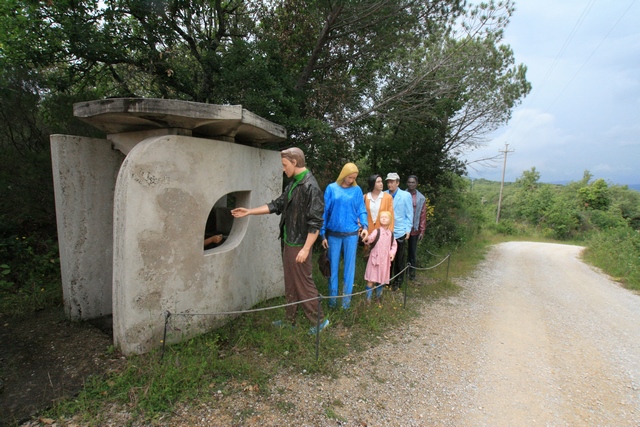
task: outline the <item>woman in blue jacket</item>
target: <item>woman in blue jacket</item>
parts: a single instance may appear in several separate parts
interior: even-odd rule
[[[365,239],[368,234],[367,212],[364,203],[363,192],[356,182],[358,174],[358,167],[352,163],[346,163],[343,168],[337,180],[326,188],[324,195],[325,206],[324,213],[324,223],[320,233],[323,239],[322,244],[324,248],[328,248],[328,254],[331,266],[331,274],[329,286],[329,296],[334,297],[338,295],[338,289],[340,256],[343,255],[344,263],[343,284],[343,295],[350,295],[353,289],[358,241],[359,236]],[[343,298],[342,304],[345,309],[350,307],[351,298],[348,296]],[[330,298],[329,307],[336,307],[336,299]]]

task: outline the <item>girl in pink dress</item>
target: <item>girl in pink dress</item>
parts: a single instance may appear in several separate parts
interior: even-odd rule
[[[372,294],[372,289],[375,283],[382,285],[389,283],[390,275],[390,267],[396,253],[397,245],[392,232],[389,228],[392,218],[392,213],[388,211],[383,211],[378,214],[380,228],[376,229],[365,239],[365,243],[369,244],[371,249],[365,273],[366,289],[367,301],[370,302]],[[380,301],[382,294],[383,285],[376,288],[376,299]]]

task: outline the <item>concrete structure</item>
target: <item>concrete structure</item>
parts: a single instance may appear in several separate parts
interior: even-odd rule
[[[284,294],[280,245],[277,239],[279,218],[272,215],[242,218],[234,221],[230,234],[223,245],[207,251],[203,249],[204,228],[212,208],[227,196],[238,206],[256,206],[278,197],[282,188],[282,173],[279,152],[256,147],[286,140],[286,134],[283,128],[258,117],[239,106],[222,106],[171,100],[145,99],[112,99],[75,104],[74,115],[106,132],[106,140],[53,134],[51,141],[65,309],[71,318],[88,319],[113,314],[114,342],[125,354],[146,352],[162,344],[165,313],[190,313],[194,316],[173,316],[167,341],[175,342],[206,331],[229,319],[207,314],[246,309],[265,299]]]

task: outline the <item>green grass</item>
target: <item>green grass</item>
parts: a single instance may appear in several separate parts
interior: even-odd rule
[[[322,307],[332,324],[320,335],[318,359],[316,356],[316,340],[308,334],[309,322],[299,310],[296,328],[275,329],[270,322],[284,317],[284,308],[248,313],[234,319],[212,332],[166,348],[163,358],[160,349],[144,355],[128,357],[122,369],[98,378],[92,378],[77,397],[57,403],[46,415],[53,419],[74,417],[89,425],[101,425],[107,408],[114,403],[133,413],[134,423],[153,425],[155,419],[168,416],[179,403],[213,402],[219,394],[231,395],[249,390],[255,393],[271,393],[270,380],[274,374],[284,369],[333,377],[337,377],[339,364],[358,364],[358,354],[382,341],[386,331],[421,314],[429,301],[457,294],[460,290],[453,279],[469,275],[484,258],[489,246],[506,241],[519,240],[553,241],[543,237],[503,235],[489,231],[485,231],[466,242],[464,246],[434,250],[435,255],[429,255],[427,247],[419,246],[421,267],[435,266],[450,253],[451,257],[436,268],[418,271],[417,278],[421,286],[411,284],[407,289],[406,306],[403,292],[384,291],[382,304],[366,304],[365,294],[354,296],[350,310],[328,308],[325,300]],[[359,255],[354,292],[364,291],[364,264]],[[326,417],[340,421],[340,402],[334,402],[325,409]],[[315,280],[321,294],[327,295],[327,281],[316,272]],[[258,307],[272,307],[285,303],[282,297],[261,303]],[[286,413],[294,409],[290,404],[282,403],[281,410]],[[240,413],[238,420],[250,417],[251,413]]]
[[[588,248],[583,255],[584,260],[601,269],[629,289],[636,290],[640,290],[640,234],[636,231],[630,228],[620,228],[603,231],[593,232],[586,240],[586,244]]]
[[[45,414],[54,419],[75,417],[88,425],[101,425],[106,408],[113,404],[121,405],[133,414],[136,423],[152,424],[155,419],[170,413],[180,402],[212,402],[218,394],[230,395],[247,390],[258,393],[270,393],[269,380],[277,372],[283,369],[336,377],[338,359],[343,363],[358,363],[358,354],[383,340],[384,331],[419,315],[425,302],[455,294],[461,289],[451,279],[469,274],[483,257],[488,246],[498,241],[496,237],[484,234],[452,252],[451,259],[432,270],[418,272],[418,280],[423,286],[409,285],[405,307],[404,293],[384,291],[382,304],[366,304],[365,295],[354,296],[350,310],[329,309],[324,300],[323,307],[332,324],[320,335],[319,356],[316,360],[316,340],[308,334],[309,323],[299,310],[298,327],[278,329],[271,325],[272,320],[284,318],[284,308],[248,313],[231,320],[225,325],[211,332],[178,344],[167,346],[162,357],[162,352],[157,350],[144,355],[128,357],[123,368],[102,377],[92,378],[77,397],[59,402]],[[364,263],[359,256],[354,292],[364,291]],[[318,276],[314,278],[321,293],[327,295],[327,280]],[[260,307],[270,307],[285,303],[282,297],[261,303]],[[335,410],[340,406],[335,403],[326,410],[327,417],[340,420]],[[435,264],[443,258],[433,258],[423,261],[424,266]],[[286,404],[282,405],[283,414],[294,409]]]

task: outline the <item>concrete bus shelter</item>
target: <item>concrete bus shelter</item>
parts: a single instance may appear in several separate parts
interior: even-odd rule
[[[173,317],[167,341],[176,342],[210,330],[229,319],[211,314],[246,309],[261,301],[284,294],[280,243],[277,238],[279,218],[275,215],[253,216],[233,220],[224,243],[214,249],[204,250],[205,225],[212,212],[229,210],[228,201],[235,201],[235,206],[253,207],[275,199],[282,192],[282,171],[279,151],[260,148],[287,140],[284,129],[238,106],[227,106],[161,99],[120,98],[74,104],[74,116],[107,133],[106,139],[64,135],[51,135],[51,146],[64,302],[67,315],[74,319],[90,319],[113,315],[113,343],[126,354],[143,353],[162,345],[166,313],[191,313]]]

